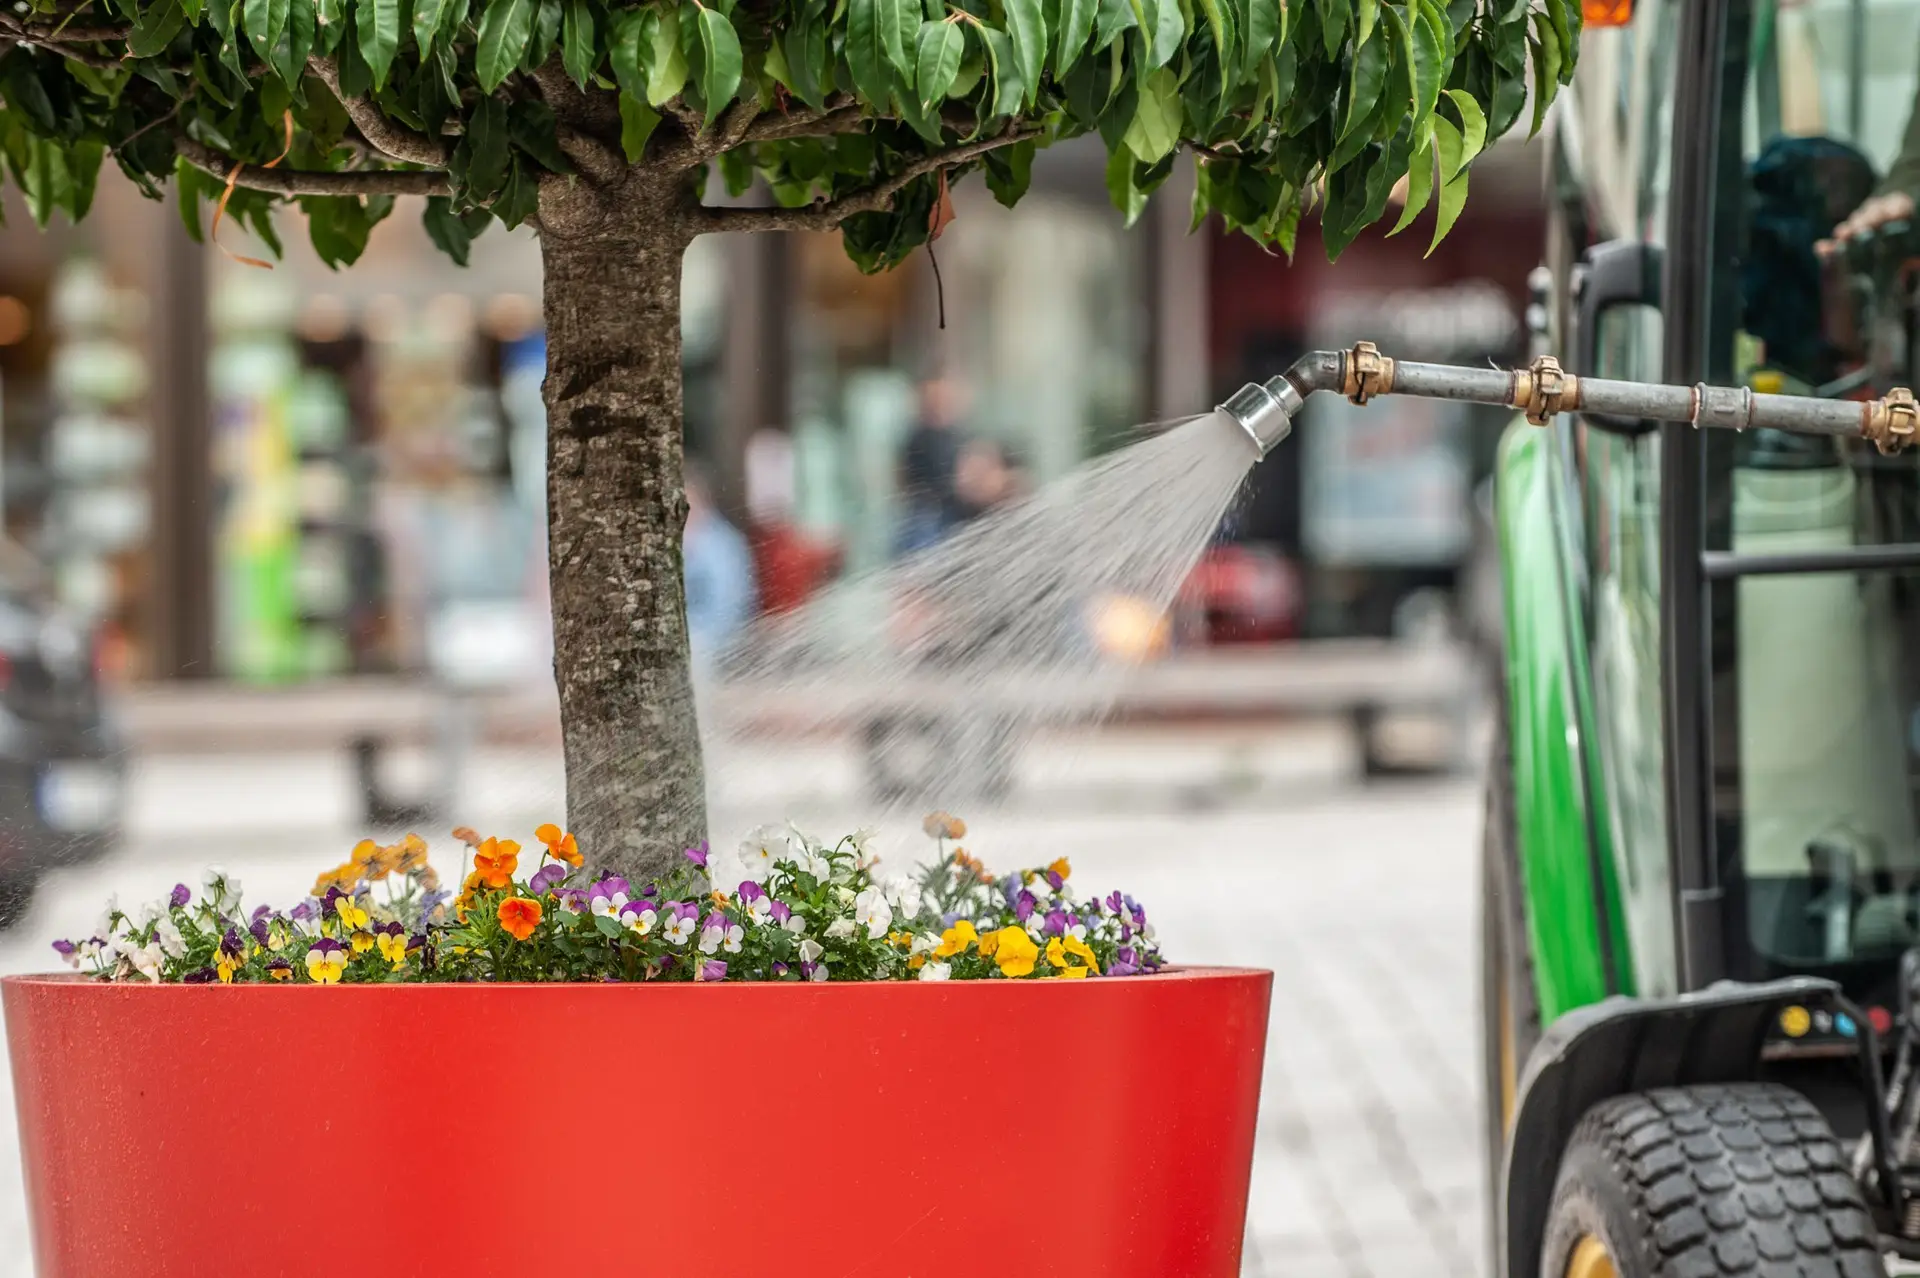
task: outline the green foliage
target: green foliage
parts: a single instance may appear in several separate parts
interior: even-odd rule
[[[659,172],[661,181],[696,182],[712,171],[736,188],[760,178],[797,225],[839,224],[854,260],[868,270],[889,267],[926,241],[942,168],[950,181],[981,168],[996,197],[1010,204],[1026,191],[1035,149],[1082,134],[1098,135],[1110,156],[1106,184],[1117,208],[1133,219],[1184,149],[1200,158],[1194,211],[1291,254],[1302,216],[1317,208],[1330,255],[1383,215],[1404,181],[1400,231],[1432,205],[1437,243],[1460,213],[1474,157],[1518,123],[1533,83],[1533,129],[1574,71],[1581,10],[1575,0],[798,0],[640,0],[32,0],[0,21],[0,155],[36,219],[85,215],[105,156],[151,195],[178,178],[184,216],[197,231],[235,162],[336,178],[293,187],[323,259],[351,263],[399,189],[439,190],[424,216],[434,242],[458,261],[488,219],[514,225],[535,216],[543,178],[593,179],[574,162],[586,153]],[[228,199],[228,216],[266,233],[272,197],[246,188]],[[446,178],[368,186],[361,174],[441,167]]]

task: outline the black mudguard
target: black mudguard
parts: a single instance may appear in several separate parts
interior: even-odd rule
[[[1541,1251],[1561,1153],[1580,1119],[1593,1105],[1609,1097],[1669,1086],[1746,1080],[1757,1076],[1764,1039],[1783,1008],[1794,1003],[1823,1003],[1839,992],[1834,982],[1800,976],[1764,984],[1721,983],[1702,991],[1669,999],[1611,998],[1563,1015],[1550,1026],[1530,1056],[1518,1092],[1501,1181],[1499,1274],[1506,1278],[1539,1278]]]

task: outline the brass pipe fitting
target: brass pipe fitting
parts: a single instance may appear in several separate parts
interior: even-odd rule
[[[1900,453],[1911,443],[1920,424],[1920,405],[1911,389],[1896,386],[1883,397],[1863,405],[1861,435],[1872,441],[1881,454],[1890,456]]]
[[[1544,355],[1535,359],[1528,369],[1513,371],[1510,406],[1524,411],[1529,422],[1535,425],[1547,425],[1559,412],[1576,410],[1580,405],[1579,379],[1574,375],[1565,373],[1554,356]]]
[[[1381,354],[1374,343],[1363,340],[1342,355],[1342,392],[1353,404],[1363,406],[1373,397],[1391,393],[1394,379],[1394,360]]]

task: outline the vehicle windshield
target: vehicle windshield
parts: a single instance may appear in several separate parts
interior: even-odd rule
[[[1863,400],[1920,380],[1920,23],[1920,0],[1734,0],[1725,66],[1739,73],[1738,157],[1723,142],[1716,196],[1708,375],[1766,390]],[[1920,941],[1920,843],[1916,843],[1915,762],[1920,753],[1920,554],[1896,571],[1840,571],[1740,577],[1710,592],[1715,834],[1723,880],[1744,899],[1756,976],[1783,967],[1814,970],[1884,957]],[[1752,432],[1708,442],[1706,541],[1709,551],[1788,556],[1920,543],[1920,489],[1913,454],[1889,460],[1860,445]]]

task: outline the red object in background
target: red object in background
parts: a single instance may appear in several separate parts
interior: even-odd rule
[[[758,526],[749,534],[762,613],[774,614],[788,611],[801,605],[838,571],[842,556],[839,547],[808,536],[789,524]]]
[[[1205,615],[1208,642],[1216,645],[1279,641],[1297,635],[1302,594],[1297,570],[1293,563],[1273,549],[1252,545],[1232,545],[1213,548],[1204,555],[1183,586],[1178,607]]]
[[[972,1278],[993,1270],[1090,1278],[1238,1278],[1272,975],[1244,969],[1191,969],[1152,976],[1068,981],[544,985],[200,986],[103,983],[77,977],[13,977],[1,982],[38,1278],[164,1278],[220,1272],[327,1278],[360,1266],[412,1277],[685,1272],[704,1278]]]

